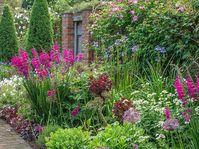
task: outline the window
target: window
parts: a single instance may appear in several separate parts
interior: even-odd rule
[[[74,29],[75,33],[74,48],[74,54],[75,56],[82,52],[82,22],[80,21],[76,21],[75,24],[75,31]]]

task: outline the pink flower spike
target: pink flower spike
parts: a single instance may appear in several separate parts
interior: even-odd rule
[[[170,119],[171,118],[171,114],[169,108],[167,107],[166,106],[164,112],[166,119]]]
[[[185,98],[185,94],[183,90],[183,88],[181,84],[179,76],[177,76],[177,77],[174,84],[179,98],[183,105],[184,106],[185,106],[187,102]]]
[[[199,74],[196,81],[196,88],[199,95]]]
[[[195,88],[192,81],[190,77],[186,79],[186,83],[191,97],[194,98],[195,98]]]
[[[31,52],[32,50],[32,55],[33,57],[37,57],[37,53],[33,47],[32,49]]]

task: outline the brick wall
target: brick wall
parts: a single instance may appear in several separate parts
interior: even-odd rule
[[[74,47],[74,31],[73,18],[73,14],[71,13],[65,13],[67,14],[63,14],[62,17],[62,49],[73,49]]]
[[[84,56],[84,62],[86,62],[91,61],[92,53],[88,51],[87,45],[88,47],[91,41],[91,37],[90,33],[88,29],[89,25],[89,17],[91,13],[91,10],[87,9],[89,10],[84,10],[80,12],[76,13],[66,13],[62,15],[62,48],[65,49],[74,49],[74,27],[73,16],[81,16],[82,20],[82,52]]]

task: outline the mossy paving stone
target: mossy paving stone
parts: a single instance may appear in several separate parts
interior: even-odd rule
[[[0,149],[31,149],[31,148],[28,143],[25,142],[17,133],[13,131],[11,127],[4,121],[0,119]]]

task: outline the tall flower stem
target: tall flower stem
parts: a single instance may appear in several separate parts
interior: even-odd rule
[[[99,106],[98,109],[99,114],[100,118],[102,121],[105,127],[108,125],[108,124],[103,114],[102,110],[102,106]]]

